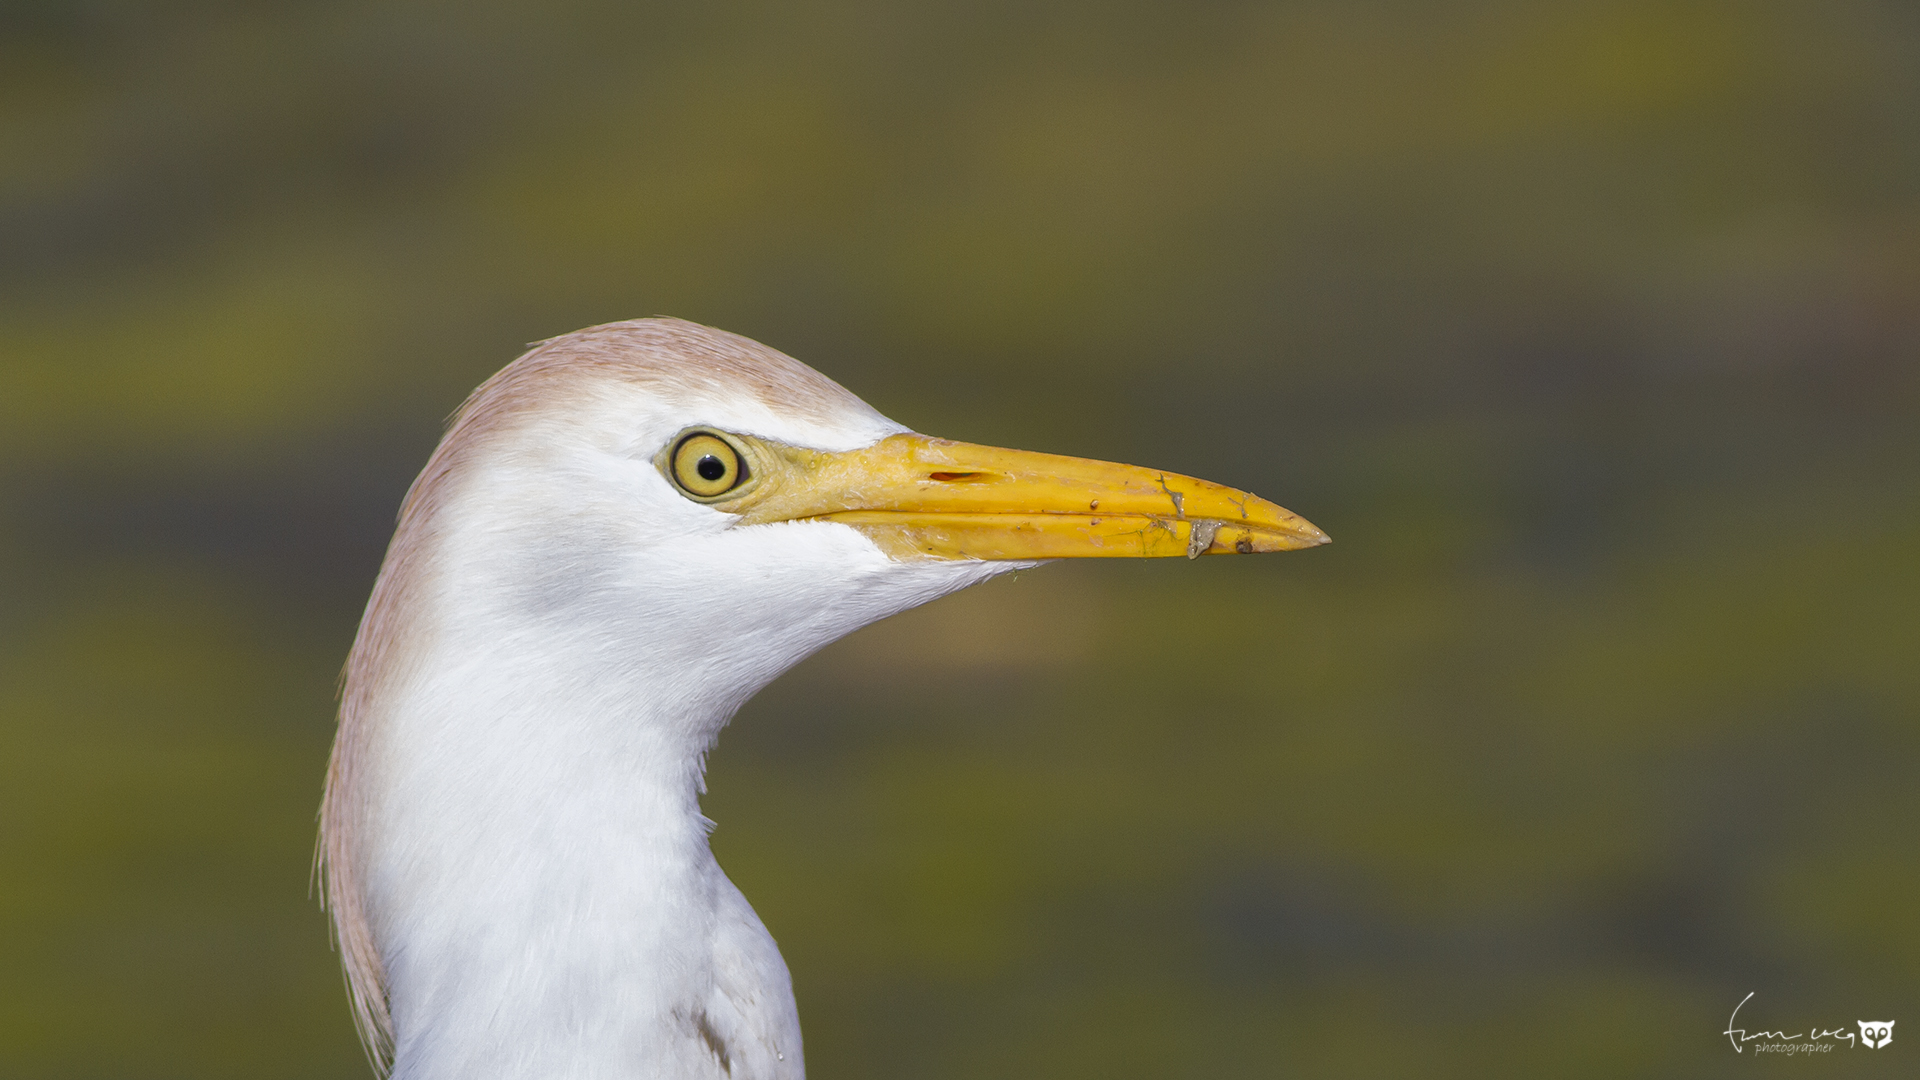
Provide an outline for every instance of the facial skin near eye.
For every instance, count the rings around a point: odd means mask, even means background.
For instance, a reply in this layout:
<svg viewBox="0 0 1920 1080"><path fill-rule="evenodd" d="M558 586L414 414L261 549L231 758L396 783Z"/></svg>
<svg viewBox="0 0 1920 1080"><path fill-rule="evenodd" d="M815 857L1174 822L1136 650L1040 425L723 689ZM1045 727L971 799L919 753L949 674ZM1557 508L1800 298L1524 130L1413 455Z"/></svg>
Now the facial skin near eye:
<svg viewBox="0 0 1920 1080"><path fill-rule="evenodd" d="M745 463L736 449L716 435L704 432L694 432L683 437L673 450L670 463L670 474L674 482L688 494L698 499L712 499L735 489L746 480Z"/></svg>

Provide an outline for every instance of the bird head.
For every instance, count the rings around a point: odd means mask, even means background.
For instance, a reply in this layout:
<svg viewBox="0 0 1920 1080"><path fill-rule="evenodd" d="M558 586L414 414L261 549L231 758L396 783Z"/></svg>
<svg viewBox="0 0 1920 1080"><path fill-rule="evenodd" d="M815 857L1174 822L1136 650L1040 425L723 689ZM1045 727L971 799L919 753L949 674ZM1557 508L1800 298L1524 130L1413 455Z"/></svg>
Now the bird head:
<svg viewBox="0 0 1920 1080"><path fill-rule="evenodd" d="M572 656L613 664L640 654L676 683L738 703L799 658L862 625L1001 572L1055 558L1190 556L1289 550L1327 542L1320 530L1274 503L1218 484L1152 469L949 441L910 432L808 366L745 338L678 320L648 319L597 327L542 343L475 392L407 501L393 560L433 565L437 635L479 635L468 655L497 653L502 633L525 635L521 653L551 664Z"/></svg>

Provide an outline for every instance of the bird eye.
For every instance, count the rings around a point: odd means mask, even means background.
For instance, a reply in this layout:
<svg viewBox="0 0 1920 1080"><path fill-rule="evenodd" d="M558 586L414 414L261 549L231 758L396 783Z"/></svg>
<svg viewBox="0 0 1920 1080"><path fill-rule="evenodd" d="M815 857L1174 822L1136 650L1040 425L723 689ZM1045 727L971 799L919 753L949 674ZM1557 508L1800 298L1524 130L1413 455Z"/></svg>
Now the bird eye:
<svg viewBox="0 0 1920 1080"><path fill-rule="evenodd" d="M698 499L714 499L740 486L747 478L746 466L739 452L727 442L715 435L703 432L694 432L683 438L675 447L671 455L670 472L673 480L688 494Z"/></svg>

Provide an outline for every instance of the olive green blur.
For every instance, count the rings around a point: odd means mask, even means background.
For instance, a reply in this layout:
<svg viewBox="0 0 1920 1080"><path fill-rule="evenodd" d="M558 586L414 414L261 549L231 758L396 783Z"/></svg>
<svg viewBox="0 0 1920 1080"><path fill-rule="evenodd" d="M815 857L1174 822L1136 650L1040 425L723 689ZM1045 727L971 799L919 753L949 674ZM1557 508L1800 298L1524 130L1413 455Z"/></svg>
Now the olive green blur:
<svg viewBox="0 0 1920 1080"><path fill-rule="evenodd" d="M0 4L0 1077L355 1078L367 1075L308 873L337 678L402 493L465 393L534 340L611 319L669 313L742 333L799 356L912 428L956 439L1157 466L1253 490L1326 528L1332 547L1270 557L1069 564L1018 574L853 635L779 681L746 708L714 752L706 807L719 857L781 943L794 974L812 1074L820 1079L1910 1075L1920 1017L1920 13L1897 0L1202 3L745 3L8 0ZM1728 1045L1728 1014L1752 991L1739 1026L1799 1032L1894 1018L1894 1041L1793 1062Z"/></svg>

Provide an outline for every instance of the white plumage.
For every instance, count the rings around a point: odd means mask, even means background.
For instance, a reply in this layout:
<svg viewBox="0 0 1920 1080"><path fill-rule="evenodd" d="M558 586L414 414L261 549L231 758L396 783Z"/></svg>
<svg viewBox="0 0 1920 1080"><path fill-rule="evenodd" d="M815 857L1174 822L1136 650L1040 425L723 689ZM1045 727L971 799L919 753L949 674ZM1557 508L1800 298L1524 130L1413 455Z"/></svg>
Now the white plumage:
<svg viewBox="0 0 1920 1080"><path fill-rule="evenodd" d="M995 548L983 557L944 531L960 513L1009 531L1008 511L1060 511L1021 503L1024 479L1010 472L937 466L903 479L871 464L882 446L951 457L953 445L915 437L812 369L748 340L675 320L646 320L600 327L543 343L475 392L410 493L351 657L322 821L327 894L364 1032L398 1080L506 1078L801 1078L801 1035L786 969L772 938L712 857L700 808L705 754L728 719L756 690L812 652L858 627L1032 561ZM740 452L741 497L701 501L665 457L690 429L712 433ZM1291 548L1325 540L1299 519L1245 517L1247 532ZM1193 544L1191 491L1156 505L1151 527ZM1203 549L1222 550L1212 522L1201 518ZM1007 492L982 502L981 485L1003 481ZM1112 553L1033 548L1039 555Z"/></svg>

